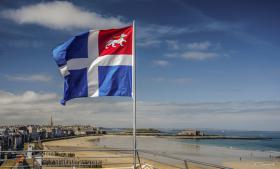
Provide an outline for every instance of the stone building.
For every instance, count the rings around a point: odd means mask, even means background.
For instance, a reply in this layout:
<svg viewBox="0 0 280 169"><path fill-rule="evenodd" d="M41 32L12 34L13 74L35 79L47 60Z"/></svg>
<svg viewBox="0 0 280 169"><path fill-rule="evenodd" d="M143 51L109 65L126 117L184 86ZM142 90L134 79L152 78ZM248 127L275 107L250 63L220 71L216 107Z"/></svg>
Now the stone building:
<svg viewBox="0 0 280 169"><path fill-rule="evenodd" d="M192 129L189 129L182 131L177 134L177 135L182 136L203 136L204 134L204 133L198 130Z"/></svg>

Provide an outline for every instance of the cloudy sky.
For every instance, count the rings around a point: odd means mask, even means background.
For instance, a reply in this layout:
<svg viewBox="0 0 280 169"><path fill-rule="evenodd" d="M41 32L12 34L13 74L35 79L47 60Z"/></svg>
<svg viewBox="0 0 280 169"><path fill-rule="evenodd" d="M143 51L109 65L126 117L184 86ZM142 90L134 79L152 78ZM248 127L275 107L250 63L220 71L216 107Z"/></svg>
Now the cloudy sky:
<svg viewBox="0 0 280 169"><path fill-rule="evenodd" d="M46 124L52 114L56 124L72 124L76 123L91 124L107 127L132 127L132 108L131 99L125 98L88 98L78 99L68 102L65 107L58 104L63 92L63 80L51 55L52 49L75 34L92 29L101 29L129 25L135 18L137 29L137 59L138 127L177 128L205 128L255 130L280 130L280 44L279 31L280 3L272 0L268 1L224 1L220 0L204 1L170 0L162 1L140 0L72 1L18 1L0 0L0 124L25 124L29 123Z"/></svg>

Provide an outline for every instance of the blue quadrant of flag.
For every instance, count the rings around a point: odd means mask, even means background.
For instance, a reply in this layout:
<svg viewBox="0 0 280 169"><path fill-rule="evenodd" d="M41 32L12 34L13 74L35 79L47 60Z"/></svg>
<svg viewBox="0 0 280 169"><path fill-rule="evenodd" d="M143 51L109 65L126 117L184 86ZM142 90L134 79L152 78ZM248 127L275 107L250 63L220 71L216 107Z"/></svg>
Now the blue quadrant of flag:
<svg viewBox="0 0 280 169"><path fill-rule="evenodd" d="M99 96L131 96L132 90L131 88L132 84L132 73L131 75L132 70L132 66L99 66L98 68L98 72L99 78L98 76L99 82Z"/></svg>

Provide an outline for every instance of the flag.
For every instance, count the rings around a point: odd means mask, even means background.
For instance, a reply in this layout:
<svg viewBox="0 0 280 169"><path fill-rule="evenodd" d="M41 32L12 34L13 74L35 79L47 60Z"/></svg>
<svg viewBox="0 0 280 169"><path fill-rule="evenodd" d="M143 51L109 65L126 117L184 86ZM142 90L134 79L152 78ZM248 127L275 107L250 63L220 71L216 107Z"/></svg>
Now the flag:
<svg viewBox="0 0 280 169"><path fill-rule="evenodd" d="M133 45L133 26L116 29L100 30L95 31L93 30L77 35L57 47L53 51L53 57L58 66L60 71L64 78L64 95L61 104L65 105L66 101L70 100L74 98L85 97L114 96L123 96L132 97L132 79Z"/></svg>

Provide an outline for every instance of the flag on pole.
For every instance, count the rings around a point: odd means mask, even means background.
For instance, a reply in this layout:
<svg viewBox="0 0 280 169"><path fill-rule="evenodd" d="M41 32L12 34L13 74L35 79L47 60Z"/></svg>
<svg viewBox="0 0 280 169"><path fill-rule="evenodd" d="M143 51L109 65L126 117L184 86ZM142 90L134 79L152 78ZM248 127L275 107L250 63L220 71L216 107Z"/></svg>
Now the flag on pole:
<svg viewBox="0 0 280 169"><path fill-rule="evenodd" d="M89 31L75 36L57 47L53 51L53 57L57 64L61 73L64 78L64 96L60 103L65 105L66 101L70 100L74 98L85 97L114 96L123 96L132 97L132 76L133 54L133 37L133 26L129 26L124 28L92 31Z"/></svg>

